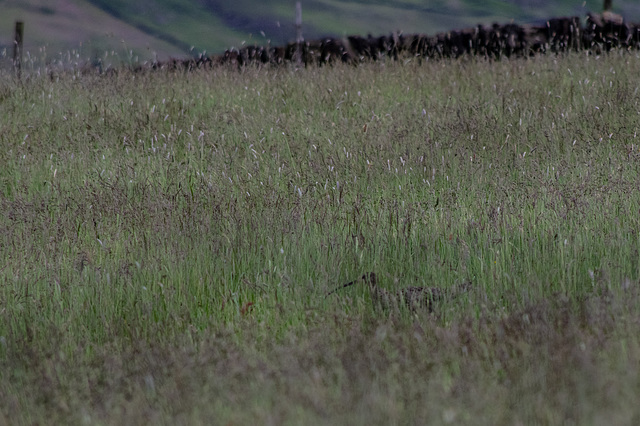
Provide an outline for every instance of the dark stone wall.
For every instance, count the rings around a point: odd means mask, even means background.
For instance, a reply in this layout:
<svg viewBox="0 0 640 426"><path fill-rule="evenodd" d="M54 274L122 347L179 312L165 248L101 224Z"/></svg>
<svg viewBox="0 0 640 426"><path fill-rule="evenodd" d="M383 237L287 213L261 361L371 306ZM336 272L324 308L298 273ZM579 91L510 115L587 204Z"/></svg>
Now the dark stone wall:
<svg viewBox="0 0 640 426"><path fill-rule="evenodd" d="M360 62L411 57L423 60L460 57L470 55L492 59L507 57L525 57L547 53L558 53L570 51L588 50L599 53L613 49L638 49L640 45L640 26L628 23L619 15L606 11L601 14L588 14L584 26L579 17L552 18L543 25L494 24L490 26L481 25L471 28L433 35L393 33L389 35L374 37L350 36L344 39L334 38L306 41L299 46L295 43L277 47L269 46L246 46L240 49L231 49L218 56L204 56L153 64L151 68L183 69L188 70L225 64L239 67L268 64L278 65L297 61L300 65L325 65L339 62L356 64Z"/></svg>

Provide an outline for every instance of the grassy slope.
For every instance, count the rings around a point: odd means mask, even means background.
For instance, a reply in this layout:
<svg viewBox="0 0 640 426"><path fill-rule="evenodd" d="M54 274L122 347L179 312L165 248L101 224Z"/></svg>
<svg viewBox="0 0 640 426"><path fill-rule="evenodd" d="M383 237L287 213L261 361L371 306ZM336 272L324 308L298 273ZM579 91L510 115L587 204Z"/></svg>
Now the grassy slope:
<svg viewBox="0 0 640 426"><path fill-rule="evenodd" d="M77 47L80 41L92 41L96 50L119 48L118 43L123 39L144 58L150 58L155 51L162 57L179 54L186 55L192 45L197 50L218 53L230 46L239 46L242 42L264 44L270 41L275 44L287 43L294 37L292 2L281 0L258 2L251 0L226 1L150 0L138 2L102 0L58 0L54 2L39 0L0 0L0 27L10 29L14 20L19 18L27 21L27 43L33 48L47 43L53 52ZM600 11L601 1L590 0L583 6L573 1L554 2L504 1L478 2L463 0L457 2L435 1L426 6L421 1L375 2L328 0L303 2L304 34L308 39L331 34L339 36L354 34L385 34L396 30L431 33L498 21L538 22L552 16L576 14L582 16L589 10ZM615 1L614 5L630 19L640 20L640 8L632 1ZM10 39L10 31L6 32L5 45Z"/></svg>
<svg viewBox="0 0 640 426"><path fill-rule="evenodd" d="M639 215L638 56L613 54L608 57L565 56L492 63L470 61L364 65L356 67L201 72L187 75L165 74L37 78L19 85L4 77L0 85L0 309L0 423L183 424L443 424L636 424L638 419L640 290ZM416 284L446 287L470 278L474 287L469 294L438 307L433 315L381 312L372 308L363 287L348 288L326 300L324 292L366 271L377 271L387 289Z"/></svg>
<svg viewBox="0 0 640 426"><path fill-rule="evenodd" d="M150 57L154 51L177 55L182 54L181 50L146 33L136 29L84 1L68 0L60 0L53 2L45 0L27 0L23 1L0 1L0 27L3 31L0 41L11 53L10 44L15 20L25 20L25 49L35 56L42 57L41 47L46 45L47 55L45 60L59 59L62 51L66 55L71 49L80 54L82 59L113 50L118 54L126 57L125 52L127 48L135 48L139 54Z"/></svg>

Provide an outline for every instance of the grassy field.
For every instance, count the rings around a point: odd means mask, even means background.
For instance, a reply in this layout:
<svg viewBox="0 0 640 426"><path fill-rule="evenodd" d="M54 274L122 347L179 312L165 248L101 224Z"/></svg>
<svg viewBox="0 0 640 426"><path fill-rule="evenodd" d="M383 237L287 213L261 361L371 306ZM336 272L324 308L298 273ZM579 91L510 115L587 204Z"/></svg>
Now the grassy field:
<svg viewBox="0 0 640 426"><path fill-rule="evenodd" d="M21 83L3 74L0 88L0 424L534 424L619 425L640 423L640 286L640 140L640 58L634 53L613 53L608 56L571 55L506 62L462 61L385 63L302 69L219 69L188 74L156 72L147 74L27 76ZM470 280L471 291L439 304L432 313L375 309L365 285L351 286L325 298L326 292L367 272L376 272L387 290L413 285L448 289Z"/></svg>

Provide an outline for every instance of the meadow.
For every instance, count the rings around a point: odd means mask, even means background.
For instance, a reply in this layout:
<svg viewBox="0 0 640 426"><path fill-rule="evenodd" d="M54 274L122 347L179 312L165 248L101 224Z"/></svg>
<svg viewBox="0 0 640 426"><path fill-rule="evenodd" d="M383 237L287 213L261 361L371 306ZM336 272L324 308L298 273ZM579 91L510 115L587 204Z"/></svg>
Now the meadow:
<svg viewBox="0 0 640 426"><path fill-rule="evenodd" d="M4 71L0 87L0 423L23 424L604 424L638 424L640 387L640 139L640 56L635 52L613 52L604 56L573 54L506 61L466 59L434 62L404 61L318 68L220 68L189 73L157 72L103 75L29 70L20 82ZM441 303L431 313L377 309L365 285L347 287L327 297L329 291L368 272L375 272L384 288L393 290L412 285L450 288L470 280L470 291Z"/></svg>

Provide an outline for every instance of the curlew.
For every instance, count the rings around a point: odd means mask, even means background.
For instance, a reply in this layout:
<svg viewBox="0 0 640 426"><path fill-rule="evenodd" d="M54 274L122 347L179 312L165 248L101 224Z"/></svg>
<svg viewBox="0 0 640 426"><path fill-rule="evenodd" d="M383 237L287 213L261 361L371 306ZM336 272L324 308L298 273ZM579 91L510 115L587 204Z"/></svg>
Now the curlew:
<svg viewBox="0 0 640 426"><path fill-rule="evenodd" d="M410 311L426 310L432 313L435 303L454 298L470 289L471 282L467 282L451 289L444 289L429 287L423 287L411 286L392 292L383 288L378 285L377 276L375 273L367 273L358 279L345 284L329 292L327 296L331 295L339 290L353 285L362 281L368 286L373 304L386 310L393 309L398 309L405 304Z"/></svg>

